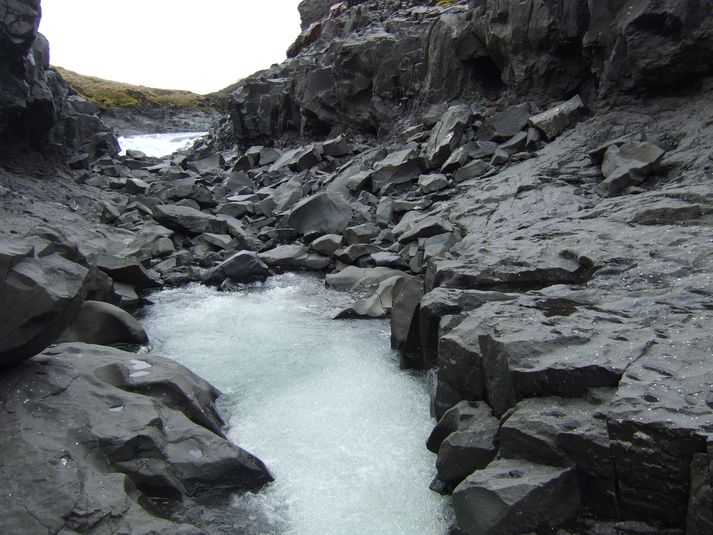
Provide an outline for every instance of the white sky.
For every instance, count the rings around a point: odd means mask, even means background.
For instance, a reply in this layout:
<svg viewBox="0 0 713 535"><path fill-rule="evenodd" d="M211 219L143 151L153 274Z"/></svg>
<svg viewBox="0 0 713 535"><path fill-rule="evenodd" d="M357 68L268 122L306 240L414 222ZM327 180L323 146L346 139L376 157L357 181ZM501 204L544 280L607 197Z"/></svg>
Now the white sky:
<svg viewBox="0 0 713 535"><path fill-rule="evenodd" d="M40 30L50 41L51 63L86 75L152 87L189 90L199 93L216 91L246 76L283 60L287 48L299 34L298 0L42 0L43 13Z"/></svg>

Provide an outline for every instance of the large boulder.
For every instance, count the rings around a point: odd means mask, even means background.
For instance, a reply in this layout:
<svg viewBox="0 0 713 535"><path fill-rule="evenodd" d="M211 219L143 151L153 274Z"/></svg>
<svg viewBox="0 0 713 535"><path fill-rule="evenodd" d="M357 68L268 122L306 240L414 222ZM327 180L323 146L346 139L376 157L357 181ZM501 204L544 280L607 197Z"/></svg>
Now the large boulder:
<svg viewBox="0 0 713 535"><path fill-rule="evenodd" d="M499 459L489 464L485 469L477 471L464 480L453 492L453 503L458 527L470 535L500 535L524 533L541 528L556 526L574 517L580 504L579 486L575 471L571 468L554 467L509 459Z"/></svg>
<svg viewBox="0 0 713 535"><path fill-rule="evenodd" d="M227 230L227 225L225 220L218 217L187 206L173 205L161 205L156 207L154 215L156 221L173 230L193 236L205 233L226 234Z"/></svg>
<svg viewBox="0 0 713 535"><path fill-rule="evenodd" d="M249 251L240 251L227 259L215 267L206 271L203 275L202 279L205 283L210 284L219 285L227 279L237 283L247 283L260 281L264 281L269 276L270 272L269 268L260 258L256 253Z"/></svg>
<svg viewBox="0 0 713 535"><path fill-rule="evenodd" d="M85 301L82 305L78 315L72 323L60 337L59 342L81 342L100 345L127 344L146 345L149 340L147 334L139 322L127 312L109 303L94 301Z"/></svg>
<svg viewBox="0 0 713 535"><path fill-rule="evenodd" d="M90 270L57 254L52 245L40 238L31 241L5 240L0 241L0 368L16 364L33 356L55 341L76 317L86 296L90 280Z"/></svg>
<svg viewBox="0 0 713 535"><path fill-rule="evenodd" d="M323 234L340 234L347 228L352 217L352 207L339 197L323 192L304 199L293 206L289 213L287 220L288 225L303 235L314 233Z"/></svg>
<svg viewBox="0 0 713 535"><path fill-rule="evenodd" d="M213 501L228 500L234 492L258 489L273 479L262 461L227 440L222 433L222 421L213 404L220 392L176 362L162 357L126 353L112 348L82 344L65 344L47 350L33 360L6 371L0 377L0 396L3 400L0 417L0 445L5 453L0 473L8 488L0 496L5 533L91 533L105 535L119 532L146 535L161 533L202 534L200 528L156 515L156 500L177 511L189 509L193 497L202 497ZM205 527L212 532L217 526Z"/></svg>

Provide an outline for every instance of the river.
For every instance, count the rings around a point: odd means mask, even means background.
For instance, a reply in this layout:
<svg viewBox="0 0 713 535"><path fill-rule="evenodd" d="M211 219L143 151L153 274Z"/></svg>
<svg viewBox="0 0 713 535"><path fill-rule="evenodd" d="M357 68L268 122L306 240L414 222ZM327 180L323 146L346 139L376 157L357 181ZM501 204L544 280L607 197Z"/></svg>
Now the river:
<svg viewBox="0 0 713 535"><path fill-rule="evenodd" d="M427 488L435 472L435 457L423 447L432 426L427 388L422 373L399 370L397 355L389 347L389 322L374 320L331 320L337 310L351 300L347 294L327 289L319 278L287 273L235 292L222 293L198 284L154 293L143 321L152 341L152 352L170 355L222 389L221 408L229 424L229 438L265 460L277 478L261 493L236 498L233 503L236 535L442 535L447 531L446 500Z"/></svg>

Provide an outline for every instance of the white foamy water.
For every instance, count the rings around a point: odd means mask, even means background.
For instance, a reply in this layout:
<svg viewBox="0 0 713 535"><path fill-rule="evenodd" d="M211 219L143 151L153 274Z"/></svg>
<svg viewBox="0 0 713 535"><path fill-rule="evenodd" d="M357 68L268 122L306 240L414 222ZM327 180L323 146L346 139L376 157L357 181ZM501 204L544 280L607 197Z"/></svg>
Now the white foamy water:
<svg viewBox="0 0 713 535"><path fill-rule="evenodd" d="M158 292L144 322L156 353L172 356L223 390L222 406L229 420L229 437L264 460L275 474L277 480L260 493L235 499L235 534L264 535L443 535L446 531L445 500L427 488L435 472L435 457L423 446L432 427L425 381L420 374L399 370L397 357L389 347L389 324L383 321L334 321L330 319L350 298L325 288L322 282L310 276L287 274L239 292L225 293L197 285Z"/></svg>
<svg viewBox="0 0 713 535"><path fill-rule="evenodd" d="M179 150L186 149L190 147L194 142L207 134L207 132L187 132L183 133L162 133L146 134L131 136L122 136L118 138L121 149L120 155L124 155L127 150L138 150L152 157L160 157L170 155Z"/></svg>

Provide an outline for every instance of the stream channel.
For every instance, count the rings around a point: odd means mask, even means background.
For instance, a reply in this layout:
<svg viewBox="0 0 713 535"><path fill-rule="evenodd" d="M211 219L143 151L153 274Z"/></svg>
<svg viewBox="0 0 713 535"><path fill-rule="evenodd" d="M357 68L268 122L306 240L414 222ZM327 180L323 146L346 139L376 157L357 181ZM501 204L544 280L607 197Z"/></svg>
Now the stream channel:
<svg viewBox="0 0 713 535"><path fill-rule="evenodd" d="M236 497L232 504L235 533L250 535L443 535L447 530L446 500L427 488L435 472L435 457L423 446L434 423L429 414L428 392L422 372L399 370L398 357L390 348L389 323L383 320L331 320L338 310L354 299L351 295L326 288L321 278L287 273L237 291L223 292L196 284L153 294L142 320L152 342L151 352L171 356L217 386L224 393L219 406L228 424L228 438L265 460L277 479L260 493Z"/></svg>

